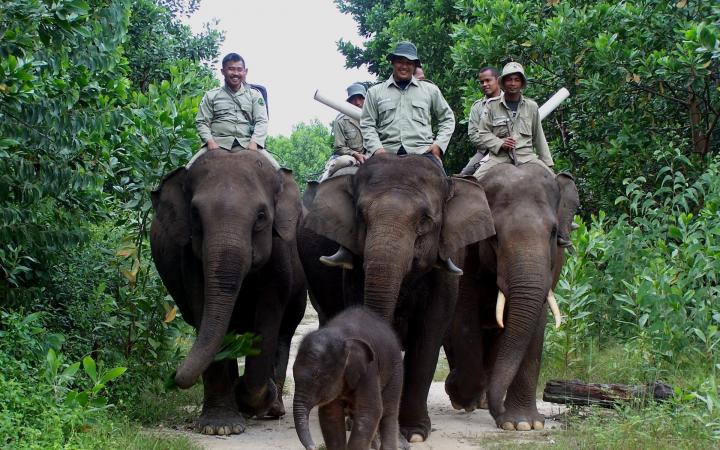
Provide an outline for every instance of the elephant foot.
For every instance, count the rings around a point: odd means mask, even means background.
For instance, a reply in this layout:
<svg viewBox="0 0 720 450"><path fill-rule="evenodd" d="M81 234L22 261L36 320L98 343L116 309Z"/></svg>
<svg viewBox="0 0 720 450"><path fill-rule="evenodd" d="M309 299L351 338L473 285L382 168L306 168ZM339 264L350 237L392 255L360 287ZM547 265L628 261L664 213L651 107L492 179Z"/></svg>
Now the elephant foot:
<svg viewBox="0 0 720 450"><path fill-rule="evenodd" d="M430 434L429 426L426 427L422 425L414 426L404 426L400 425L400 431L401 435L410 443L417 443L424 442Z"/></svg>
<svg viewBox="0 0 720 450"><path fill-rule="evenodd" d="M481 389L480 394L476 394L477 390L468 388L469 387L461 388L460 383L455 371L454 369L450 374L446 380L445 385L445 390L449 397L453 408L457 410L463 410L469 413L479 408L488 409L485 389Z"/></svg>
<svg viewBox="0 0 720 450"><path fill-rule="evenodd" d="M231 408L223 407L209 407L204 409L198 420L197 425L198 432L208 435L223 435L240 434L245 431L245 421L241 414Z"/></svg>
<svg viewBox="0 0 720 450"><path fill-rule="evenodd" d="M262 417L268 414L278 397L278 390L273 381L269 380L265 386L259 389L253 391L249 390L241 377L236 386L235 390L235 394L238 406L241 412L246 415L251 416Z"/></svg>
<svg viewBox="0 0 720 450"><path fill-rule="evenodd" d="M540 430L544 429L544 424L545 420L543 416L535 411L531 413L522 411L511 411L509 410L496 418L496 425L506 431L521 431Z"/></svg>

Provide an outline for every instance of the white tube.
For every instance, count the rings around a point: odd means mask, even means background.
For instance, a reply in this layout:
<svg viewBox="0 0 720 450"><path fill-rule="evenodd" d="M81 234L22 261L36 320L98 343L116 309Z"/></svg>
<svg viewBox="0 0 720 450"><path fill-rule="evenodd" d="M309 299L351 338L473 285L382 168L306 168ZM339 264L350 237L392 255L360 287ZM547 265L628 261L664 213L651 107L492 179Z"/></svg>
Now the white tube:
<svg viewBox="0 0 720 450"><path fill-rule="evenodd" d="M362 110L356 106L350 103L346 102L338 102L330 98L323 95L317 89L314 96L314 99L350 117L359 121L360 119Z"/></svg>
<svg viewBox="0 0 720 450"><path fill-rule="evenodd" d="M540 106L538 111L540 122L546 117L553 111L566 99L570 96L569 91L563 87L557 92L541 106Z"/></svg>

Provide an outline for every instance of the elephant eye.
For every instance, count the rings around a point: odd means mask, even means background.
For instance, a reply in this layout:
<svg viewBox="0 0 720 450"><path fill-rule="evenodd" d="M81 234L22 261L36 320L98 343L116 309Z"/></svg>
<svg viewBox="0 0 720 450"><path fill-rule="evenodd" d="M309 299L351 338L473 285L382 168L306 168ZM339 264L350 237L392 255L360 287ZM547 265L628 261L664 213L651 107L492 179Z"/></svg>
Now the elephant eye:
<svg viewBox="0 0 720 450"><path fill-rule="evenodd" d="M431 217L430 218L427 214L423 214L420 218L416 225L416 231L417 235L421 236L429 233L432 229L434 224Z"/></svg>
<svg viewBox="0 0 720 450"><path fill-rule="evenodd" d="M255 231L258 231L262 229L266 226L268 221L267 214L265 210L259 210L256 216L256 221L254 227Z"/></svg>

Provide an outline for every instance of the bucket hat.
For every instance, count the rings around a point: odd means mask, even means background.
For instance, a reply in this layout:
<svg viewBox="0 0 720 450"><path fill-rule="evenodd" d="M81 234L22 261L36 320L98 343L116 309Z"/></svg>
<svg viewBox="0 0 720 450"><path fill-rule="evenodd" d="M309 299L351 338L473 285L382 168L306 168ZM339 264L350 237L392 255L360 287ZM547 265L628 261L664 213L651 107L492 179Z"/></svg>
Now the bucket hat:
<svg viewBox="0 0 720 450"><path fill-rule="evenodd" d="M364 99L366 96L366 90L365 86L359 83L353 83L346 89L347 93L347 96L346 101L349 101L353 96L358 95L362 96Z"/></svg>
<svg viewBox="0 0 720 450"><path fill-rule="evenodd" d="M500 83L502 87L504 77L513 74L520 74L522 78L523 82L522 87L525 88L527 82L523 66L519 63L512 61L504 65L501 76L499 78Z"/></svg>
<svg viewBox="0 0 720 450"><path fill-rule="evenodd" d="M392 62L393 57L404 57L410 60L415 62L418 67L422 67L421 62L417 55L417 50L416 46L412 43L407 41L403 41L396 44L394 51L387 55L387 59Z"/></svg>

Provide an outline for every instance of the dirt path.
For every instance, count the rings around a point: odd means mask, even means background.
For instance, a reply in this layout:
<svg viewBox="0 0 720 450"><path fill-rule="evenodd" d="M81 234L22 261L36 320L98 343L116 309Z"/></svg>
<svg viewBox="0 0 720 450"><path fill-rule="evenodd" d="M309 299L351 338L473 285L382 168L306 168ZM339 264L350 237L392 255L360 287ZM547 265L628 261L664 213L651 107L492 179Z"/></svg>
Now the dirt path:
<svg viewBox="0 0 720 450"><path fill-rule="evenodd" d="M552 420L546 420L546 430L542 431L507 433L497 429L489 413L485 409L469 413L453 410L444 391L444 383L439 381L432 384L428 399L428 406L433 426L431 435L426 442L412 445L412 450L439 449L478 449L532 442L539 444L553 444L552 431L559 429L560 424ZM299 343L304 335L317 328L317 315L309 303L306 314L296 333L291 350L288 372L288 384L284 398L287 411L286 416L278 420L249 420L244 434L227 437L209 436L181 431L176 432L185 434L205 449L216 450L228 449L241 450L294 450L302 448L295 431L292 416L292 366ZM563 411L561 406L540 401L538 406L541 413L547 417L554 416ZM311 429L316 445L323 442L317 418L317 408L311 414Z"/></svg>

